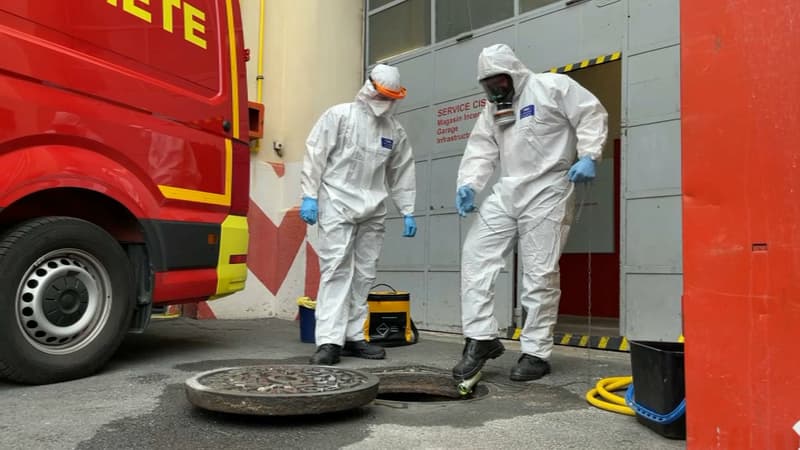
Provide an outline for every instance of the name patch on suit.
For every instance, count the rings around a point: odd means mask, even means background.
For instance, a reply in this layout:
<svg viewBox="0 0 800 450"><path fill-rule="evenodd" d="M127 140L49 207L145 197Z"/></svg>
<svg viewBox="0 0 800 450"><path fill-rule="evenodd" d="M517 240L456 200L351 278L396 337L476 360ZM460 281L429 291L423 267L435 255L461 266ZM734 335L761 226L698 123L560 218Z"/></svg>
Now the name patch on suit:
<svg viewBox="0 0 800 450"><path fill-rule="evenodd" d="M393 140L388 138L381 138L381 146L386 149L391 150L393 149Z"/></svg>
<svg viewBox="0 0 800 450"><path fill-rule="evenodd" d="M533 104L523 107L520 111L520 120L534 115L535 111L535 106Z"/></svg>

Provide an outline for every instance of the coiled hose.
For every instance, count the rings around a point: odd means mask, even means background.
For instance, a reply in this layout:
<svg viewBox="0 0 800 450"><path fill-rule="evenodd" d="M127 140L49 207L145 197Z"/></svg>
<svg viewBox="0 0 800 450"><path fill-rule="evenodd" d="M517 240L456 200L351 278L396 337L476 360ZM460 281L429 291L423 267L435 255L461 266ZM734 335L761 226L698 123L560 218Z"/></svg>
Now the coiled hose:
<svg viewBox="0 0 800 450"><path fill-rule="evenodd" d="M624 397L612 393L612 392L622 390L632 383L634 377L630 376L623 376L619 377L610 377L599 380L594 388L588 391L585 397L589 403L599 408L609 411L631 416L635 416L634 412L626 403Z"/></svg>

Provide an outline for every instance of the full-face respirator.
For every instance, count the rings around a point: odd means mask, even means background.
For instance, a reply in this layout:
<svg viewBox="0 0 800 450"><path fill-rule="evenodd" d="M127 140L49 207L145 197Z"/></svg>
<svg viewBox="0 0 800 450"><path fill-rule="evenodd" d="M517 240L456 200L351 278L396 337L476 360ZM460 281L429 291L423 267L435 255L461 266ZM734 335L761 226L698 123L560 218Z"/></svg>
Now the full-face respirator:
<svg viewBox="0 0 800 450"><path fill-rule="evenodd" d="M495 105L494 121L499 127L503 128L515 122L516 116L512 104L515 92L511 76L507 74L498 74L480 80L480 83L484 90L489 101Z"/></svg>

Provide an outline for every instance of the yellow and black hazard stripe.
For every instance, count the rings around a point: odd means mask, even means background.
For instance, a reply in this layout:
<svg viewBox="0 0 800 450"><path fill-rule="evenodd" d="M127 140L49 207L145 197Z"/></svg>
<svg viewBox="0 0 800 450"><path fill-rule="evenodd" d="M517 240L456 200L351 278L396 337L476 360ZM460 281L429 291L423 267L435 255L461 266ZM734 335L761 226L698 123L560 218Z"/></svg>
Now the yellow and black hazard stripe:
<svg viewBox="0 0 800 450"><path fill-rule="evenodd" d="M578 70L597 65L619 60L622 54L621 52L616 52L611 54L599 56L595 58L589 59L559 67L554 67L549 70L550 73L566 73Z"/></svg>
<svg viewBox="0 0 800 450"><path fill-rule="evenodd" d="M554 335L554 344L558 345L603 350L623 352L629 352L629 342L625 336L596 336L556 332ZM521 329L517 328L509 338L513 340L520 340ZM686 341L682 333L677 341L682 343Z"/></svg>
<svg viewBox="0 0 800 450"><path fill-rule="evenodd" d="M554 333L554 344L559 345L614 351L629 352L629 344L626 338L622 336L594 336L565 333Z"/></svg>
<svg viewBox="0 0 800 450"><path fill-rule="evenodd" d="M629 352L629 344L627 339L622 336L596 336L556 332L554 335L554 344L558 345L576 347L613 351L625 352ZM517 328L510 338L514 340L519 340L521 329Z"/></svg>

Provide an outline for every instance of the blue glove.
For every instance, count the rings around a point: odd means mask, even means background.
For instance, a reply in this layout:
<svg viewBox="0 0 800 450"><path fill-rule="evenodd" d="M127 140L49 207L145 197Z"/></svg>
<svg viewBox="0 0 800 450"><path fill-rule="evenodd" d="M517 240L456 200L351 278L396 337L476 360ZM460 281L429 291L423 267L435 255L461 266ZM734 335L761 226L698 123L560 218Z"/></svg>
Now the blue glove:
<svg viewBox="0 0 800 450"><path fill-rule="evenodd" d="M584 156L571 167L568 173L568 177L571 182L577 183L588 182L595 178L596 174L595 169L595 162L589 156Z"/></svg>
<svg viewBox="0 0 800 450"><path fill-rule="evenodd" d="M475 209L474 202L474 191L469 185L465 185L458 188L456 198L456 207L460 216L464 217L469 212L473 211Z"/></svg>
<svg viewBox="0 0 800 450"><path fill-rule="evenodd" d="M303 220L309 225L313 225L317 222L318 212L318 203L317 199L312 198L304 196L302 202L300 210L300 215Z"/></svg>
<svg viewBox="0 0 800 450"><path fill-rule="evenodd" d="M404 218L404 228L403 237L414 237L416 233L417 229L415 219L413 215L405 215Z"/></svg>

